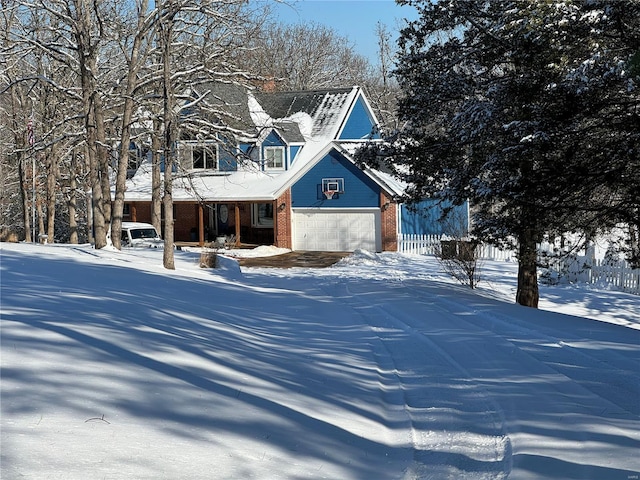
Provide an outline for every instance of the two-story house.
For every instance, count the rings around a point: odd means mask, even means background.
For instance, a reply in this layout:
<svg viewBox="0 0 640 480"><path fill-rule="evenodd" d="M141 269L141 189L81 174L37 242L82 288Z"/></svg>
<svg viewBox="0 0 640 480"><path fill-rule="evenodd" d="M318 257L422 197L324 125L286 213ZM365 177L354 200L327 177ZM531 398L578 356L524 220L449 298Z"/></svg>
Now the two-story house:
<svg viewBox="0 0 640 480"><path fill-rule="evenodd" d="M269 93L250 91L240 93L234 113L235 131L244 133L225 137L182 139L178 144L179 163L174 175L173 192L176 241L195 241L202 244L224 235L234 235L237 243L273 245L294 250L349 251L364 249L371 251L396 250L401 215L413 215L395 201L402 193L402 185L381 172L355 165L352 156L360 144L378 137L376 117L360 87L308 91ZM146 160L128 181L125 196L125 220L150 222L151 210L151 165Z"/></svg>

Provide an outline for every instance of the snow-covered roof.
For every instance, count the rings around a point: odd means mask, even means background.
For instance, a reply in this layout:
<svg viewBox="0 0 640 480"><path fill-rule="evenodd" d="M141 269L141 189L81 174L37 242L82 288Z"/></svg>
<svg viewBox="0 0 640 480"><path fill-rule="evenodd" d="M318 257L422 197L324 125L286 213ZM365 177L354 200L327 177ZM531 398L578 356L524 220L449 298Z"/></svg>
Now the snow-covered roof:
<svg viewBox="0 0 640 480"><path fill-rule="evenodd" d="M307 91L268 93L254 93L254 97L264 110L272 119L289 120L300 123L304 117L311 119L311 131L307 131L307 138L327 138L332 140L336 138L343 120L360 92L359 86L350 88L330 89Z"/></svg>
<svg viewBox="0 0 640 480"><path fill-rule="evenodd" d="M347 116L361 92L359 87L319 90L307 92L262 93L248 92L245 98L246 110L239 108L238 112L245 111L249 117L258 138L274 127L286 142L304 144L290 168L283 172L260 171L256 164L238 166L238 171L224 172L206 171L175 176L173 187L173 200L177 202L184 201L267 201L276 199L315 164L334 148L350 159L360 142L340 142L336 140ZM150 162L145 162L138 170L133 178L128 180L125 195L126 201L149 201L152 191ZM367 169L367 174L392 194L399 194L402 189L389 175Z"/></svg>

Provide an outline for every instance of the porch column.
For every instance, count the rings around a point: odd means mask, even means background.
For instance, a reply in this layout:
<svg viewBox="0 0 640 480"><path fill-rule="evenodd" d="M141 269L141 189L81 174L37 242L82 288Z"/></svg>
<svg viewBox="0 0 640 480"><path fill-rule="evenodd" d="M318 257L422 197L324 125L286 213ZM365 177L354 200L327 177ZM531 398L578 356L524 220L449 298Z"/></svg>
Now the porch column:
<svg viewBox="0 0 640 480"><path fill-rule="evenodd" d="M204 210L203 206L200 202L198 205L198 239L199 245L200 247L204 246Z"/></svg>
<svg viewBox="0 0 640 480"><path fill-rule="evenodd" d="M138 205L134 202L133 201L130 205L130 210L131 218L132 222L137 222L137 210L136 205Z"/></svg>
<svg viewBox="0 0 640 480"><path fill-rule="evenodd" d="M241 243L240 233L241 229L240 220L240 211L239 204L235 202L234 206L235 218L235 247L239 247Z"/></svg>

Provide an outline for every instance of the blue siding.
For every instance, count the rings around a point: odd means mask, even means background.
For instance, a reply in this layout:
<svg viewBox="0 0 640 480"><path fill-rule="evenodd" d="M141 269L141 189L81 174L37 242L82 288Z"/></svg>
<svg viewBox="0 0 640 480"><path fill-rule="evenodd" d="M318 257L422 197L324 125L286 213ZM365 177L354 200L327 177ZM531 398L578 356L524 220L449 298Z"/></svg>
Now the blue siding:
<svg viewBox="0 0 640 480"><path fill-rule="evenodd" d="M290 148L290 152L291 164L293 164L298 153L301 150L302 146L291 146Z"/></svg>
<svg viewBox="0 0 640 480"><path fill-rule="evenodd" d="M227 149L222 147L219 148L219 152L218 167L219 171L225 172L236 171L237 169L237 159L233 152L231 152Z"/></svg>
<svg viewBox="0 0 640 480"><path fill-rule="evenodd" d="M460 232L454 231L452 229L458 230L461 226L465 231L469 228L468 209L468 201L460 206L453 207L446 218L442 220L443 209L451 205L450 203L445 203L440 206L436 200L425 200L411 207L404 204L401 207L401 214L400 231L404 234L437 235L447 234L448 235L460 235Z"/></svg>
<svg viewBox="0 0 640 480"><path fill-rule="evenodd" d="M336 151L332 151L322 159L292 186L292 207L299 207L351 208L356 207L379 207L380 197L380 187L369 178L356 166ZM331 200L327 200L322 193L322 178L344 178L344 193L336 195Z"/></svg>
<svg viewBox="0 0 640 480"><path fill-rule="evenodd" d="M235 139L231 136L226 135L219 137L220 142L218 146L218 170L224 172L236 171L238 163L237 156L242 147L237 144Z"/></svg>
<svg viewBox="0 0 640 480"><path fill-rule="evenodd" d="M346 122L340 137L341 140L373 138L377 140L380 136L371 117L362 97L359 97L351 113Z"/></svg>

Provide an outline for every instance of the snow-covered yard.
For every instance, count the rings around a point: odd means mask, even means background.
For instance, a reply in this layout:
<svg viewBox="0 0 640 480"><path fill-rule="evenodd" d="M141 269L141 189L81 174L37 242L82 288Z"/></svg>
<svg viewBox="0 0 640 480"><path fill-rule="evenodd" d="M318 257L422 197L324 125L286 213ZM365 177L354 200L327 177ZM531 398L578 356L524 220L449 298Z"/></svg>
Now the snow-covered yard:
<svg viewBox="0 0 640 480"><path fill-rule="evenodd" d="M116 252L82 246L4 244L0 246L1 316L1 479L14 479L464 479L628 479L640 476L640 297L614 291L573 286L543 287L540 311L514 305L515 264L485 262L484 281L475 293L446 279L432 257L359 252L328 269L240 269L234 259L223 258L219 269L200 269L195 252L176 252L177 271L163 270L160 251Z"/></svg>

